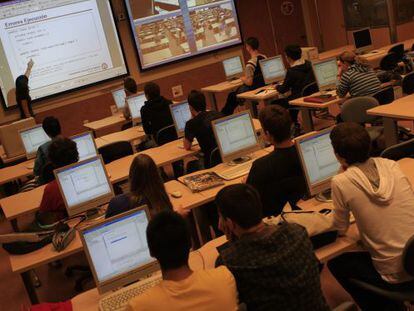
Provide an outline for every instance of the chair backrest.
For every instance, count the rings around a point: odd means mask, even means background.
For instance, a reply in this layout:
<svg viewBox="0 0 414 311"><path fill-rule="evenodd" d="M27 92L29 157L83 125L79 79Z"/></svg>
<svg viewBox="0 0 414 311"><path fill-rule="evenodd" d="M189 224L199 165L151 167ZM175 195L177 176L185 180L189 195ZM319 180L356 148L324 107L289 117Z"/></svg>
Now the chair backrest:
<svg viewBox="0 0 414 311"><path fill-rule="evenodd" d="M395 53L399 62L400 61L403 59L405 50L404 45L403 43L399 44L398 44L389 49L388 53Z"/></svg>
<svg viewBox="0 0 414 311"><path fill-rule="evenodd" d="M383 105L392 103L395 99L394 90L392 86L390 86L385 88L373 95L373 96L379 103L379 105Z"/></svg>
<svg viewBox="0 0 414 311"><path fill-rule="evenodd" d="M159 145L160 146L167 143L178 139L177 133L174 125L169 125L159 130L156 134L155 140L158 146Z"/></svg>
<svg viewBox="0 0 414 311"><path fill-rule="evenodd" d="M126 130L127 129L132 128L133 124L133 122L131 121L128 122L122 125L121 130L122 131Z"/></svg>
<svg viewBox="0 0 414 311"><path fill-rule="evenodd" d="M407 242L404 249L402 256L403 264L404 269L409 275L414 276L414 236L412 236Z"/></svg>
<svg viewBox="0 0 414 311"><path fill-rule="evenodd" d="M397 144L386 149L381 153L381 157L397 161L403 158L409 157L414 158L414 139L410 139L410 140Z"/></svg>
<svg viewBox="0 0 414 311"><path fill-rule="evenodd" d="M214 167L215 166L221 163L222 163L222 161L219 149L217 146L216 148L211 151L210 156L210 164L208 168Z"/></svg>
<svg viewBox="0 0 414 311"><path fill-rule="evenodd" d="M105 164L111 163L112 162L116 160L133 154L133 149L129 141L119 141L101 147L98 149L99 155L100 153L102 157Z"/></svg>
<svg viewBox="0 0 414 311"><path fill-rule="evenodd" d="M302 91L302 97L309 96L313 94L318 92L319 90L318 86L316 82L314 82L305 86Z"/></svg>
<svg viewBox="0 0 414 311"><path fill-rule="evenodd" d="M390 53L389 53L382 58L380 62L380 66L381 70L390 71L391 71L397 68L398 66L398 59L397 55L393 52L392 52Z"/></svg>
<svg viewBox="0 0 414 311"><path fill-rule="evenodd" d="M402 81L402 85L403 93L409 95L414 93L414 72L412 72L405 76Z"/></svg>
<svg viewBox="0 0 414 311"><path fill-rule="evenodd" d="M365 96L363 97L357 97L346 100L341 107L341 115L342 119L346 122L355 122L361 124L370 123L376 120L378 117L367 115L366 111L379 105L378 101L373 97Z"/></svg>

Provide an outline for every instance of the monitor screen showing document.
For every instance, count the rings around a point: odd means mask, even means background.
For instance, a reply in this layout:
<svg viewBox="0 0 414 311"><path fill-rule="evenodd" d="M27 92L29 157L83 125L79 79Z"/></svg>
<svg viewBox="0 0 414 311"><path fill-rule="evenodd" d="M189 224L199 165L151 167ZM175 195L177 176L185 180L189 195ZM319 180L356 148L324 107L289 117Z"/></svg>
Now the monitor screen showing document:
<svg viewBox="0 0 414 311"><path fill-rule="evenodd" d="M237 56L230 58L223 61L223 65L226 77L229 79L241 75L244 71L242 62L240 56Z"/></svg>
<svg viewBox="0 0 414 311"><path fill-rule="evenodd" d="M38 126L28 129L20 131L20 136L22 140L26 153L28 156L36 154L39 147L43 144L51 140L50 138L43 129L41 125L38 125Z"/></svg>
<svg viewBox="0 0 414 311"><path fill-rule="evenodd" d="M77 149L79 154L79 161L82 161L96 156L97 152L92 133L88 132L71 138L77 145Z"/></svg>
<svg viewBox="0 0 414 311"><path fill-rule="evenodd" d="M139 95L128 97L127 100L128 106L130 110L132 120L140 120L141 118L141 109L144 105L146 101L146 99L145 94L139 94Z"/></svg>
<svg viewBox="0 0 414 311"><path fill-rule="evenodd" d="M190 108L188 102L181 102L183 103L174 104L170 107L177 133L182 133L184 132L187 121L191 119L191 113Z"/></svg>
<svg viewBox="0 0 414 311"><path fill-rule="evenodd" d="M336 58L333 58L325 61L317 62L313 63L313 68L315 77L320 91L324 90L328 88L335 88L337 82L338 70L338 66Z"/></svg>
<svg viewBox="0 0 414 311"><path fill-rule="evenodd" d="M260 63L262 73L266 84L270 84L276 82L278 82L284 79L286 74L286 70L281 56L278 56L270 58L261 60Z"/></svg>
<svg viewBox="0 0 414 311"><path fill-rule="evenodd" d="M33 67L30 74L29 85L31 98L35 100L43 98L119 77L128 74L112 11L110 0L10 0L0 2L0 65L1 89L3 104L7 107L15 106L15 81L18 76L25 74L28 63L33 59Z"/></svg>
<svg viewBox="0 0 414 311"><path fill-rule="evenodd" d="M118 109L120 109L124 108L125 104L126 94L124 88L112 91L112 95L116 105Z"/></svg>
<svg viewBox="0 0 414 311"><path fill-rule="evenodd" d="M127 215L112 220L110 219L97 226L82 232L85 245L89 254L90 260L96 273L97 280L101 283L128 273L142 266L154 261L155 259L150 256L146 236L146 230L149 221L146 212L142 209Z"/></svg>

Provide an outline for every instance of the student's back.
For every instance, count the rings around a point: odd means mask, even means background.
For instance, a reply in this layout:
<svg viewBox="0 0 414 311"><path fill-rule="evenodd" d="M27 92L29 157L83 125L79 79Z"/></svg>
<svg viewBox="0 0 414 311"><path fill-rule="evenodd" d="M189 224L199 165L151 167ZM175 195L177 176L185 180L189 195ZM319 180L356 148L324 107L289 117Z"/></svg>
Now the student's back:
<svg viewBox="0 0 414 311"><path fill-rule="evenodd" d="M288 96L288 100L292 100L301 97L304 87L315 81L315 80L311 64L308 60L303 61L299 60L296 64L293 63L292 67L287 70L286 76L283 84L277 87L278 92L283 93L290 91L292 93Z"/></svg>
<svg viewBox="0 0 414 311"><path fill-rule="evenodd" d="M168 100L161 96L160 96L150 100L146 101L144 105L141 109L141 113L142 123L144 130L147 135L155 135L163 128L173 124L173 121L169 106L173 103L169 100Z"/></svg>

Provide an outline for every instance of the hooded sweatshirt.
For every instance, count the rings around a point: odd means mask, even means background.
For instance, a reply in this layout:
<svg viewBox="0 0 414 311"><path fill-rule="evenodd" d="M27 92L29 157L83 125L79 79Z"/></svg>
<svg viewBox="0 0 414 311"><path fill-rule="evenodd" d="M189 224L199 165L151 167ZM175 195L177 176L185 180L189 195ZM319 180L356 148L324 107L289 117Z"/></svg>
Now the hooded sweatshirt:
<svg viewBox="0 0 414 311"><path fill-rule="evenodd" d="M141 109L141 115L142 123L144 131L147 135L156 135L159 130L165 127L173 124L173 121L169 107L172 103L171 101L161 96L147 101Z"/></svg>
<svg viewBox="0 0 414 311"><path fill-rule="evenodd" d="M347 71L343 73L339 82L337 86L337 95L342 98L346 96L349 91L351 97L365 96L369 96L373 95L381 90L381 83L376 74L369 66L364 65L357 63L350 65Z"/></svg>
<svg viewBox="0 0 414 311"><path fill-rule="evenodd" d="M404 271L401 258L405 245L414 232L414 194L411 184L396 162L381 158L373 158L361 165L353 165L344 172L334 177L332 181L332 195L334 207L334 223L340 234L345 234L349 226L349 217L351 211L355 218L362 242L370 254L376 269L385 281L392 283L404 282L412 279Z"/></svg>

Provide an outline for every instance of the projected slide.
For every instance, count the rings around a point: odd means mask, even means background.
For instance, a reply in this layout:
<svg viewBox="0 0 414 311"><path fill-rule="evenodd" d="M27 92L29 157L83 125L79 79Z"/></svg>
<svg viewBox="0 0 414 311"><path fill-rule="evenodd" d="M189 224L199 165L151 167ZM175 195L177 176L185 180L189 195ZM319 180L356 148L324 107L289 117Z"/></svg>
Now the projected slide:
<svg viewBox="0 0 414 311"><path fill-rule="evenodd" d="M30 92L32 99L37 99L127 74L126 67L113 18L109 0L22 0L18 1L10 1L0 4L0 34L1 44L0 48L1 64L0 68L2 93L8 107L15 104L14 81L20 75L24 74L27 64L31 58L35 63L30 77Z"/></svg>
<svg viewBox="0 0 414 311"><path fill-rule="evenodd" d="M234 1L235 0L126 0L127 6L139 56L142 69L146 69L210 51L232 46L241 42L241 36Z"/></svg>

